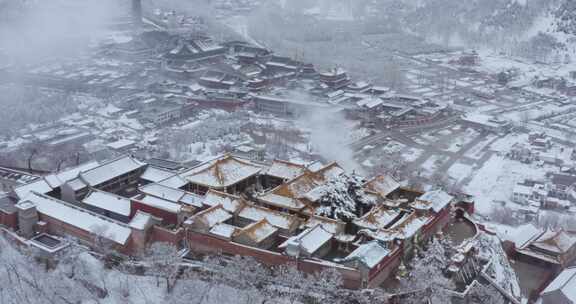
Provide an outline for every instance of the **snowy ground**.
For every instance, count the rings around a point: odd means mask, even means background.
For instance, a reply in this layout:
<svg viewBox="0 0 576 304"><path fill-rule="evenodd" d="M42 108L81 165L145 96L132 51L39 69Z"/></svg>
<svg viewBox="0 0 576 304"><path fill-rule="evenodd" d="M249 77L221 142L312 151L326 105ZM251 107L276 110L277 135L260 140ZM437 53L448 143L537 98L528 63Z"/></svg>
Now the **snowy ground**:
<svg viewBox="0 0 576 304"><path fill-rule="evenodd" d="M512 194L512 190L517 183L529 179L540 180L544 178L547 171L535 165L528 165L496 155L493 155L485 164L485 165L474 173L474 176L469 184L465 186L465 191L476 196L476 210L480 213L485 215L491 213L494 201L509 202Z"/></svg>

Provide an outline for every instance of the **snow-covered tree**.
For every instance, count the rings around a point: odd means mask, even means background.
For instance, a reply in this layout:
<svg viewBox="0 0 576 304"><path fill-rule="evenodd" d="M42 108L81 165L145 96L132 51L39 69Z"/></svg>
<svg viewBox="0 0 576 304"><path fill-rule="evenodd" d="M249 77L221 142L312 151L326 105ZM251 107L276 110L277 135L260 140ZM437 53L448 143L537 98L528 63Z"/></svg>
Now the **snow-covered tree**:
<svg viewBox="0 0 576 304"><path fill-rule="evenodd" d="M219 256L210 258L207 261L211 266L218 270L213 277L213 279L223 284L231 285L243 291L243 301L238 299L239 303L243 302L247 304L252 303L257 299L266 298L270 297L266 294L261 292L264 286L271 281L271 276L270 271L251 257L242 257L240 256L228 257Z"/></svg>
<svg viewBox="0 0 576 304"><path fill-rule="evenodd" d="M376 203L373 199L367 196L363 188L364 180L362 177L356 174L342 174L325 183L323 186L315 190L319 192L320 199L318 201L321 206L317 208L316 213L318 215L342 220L346 222L350 222L354 219L361 216L371 208Z"/></svg>
<svg viewBox="0 0 576 304"><path fill-rule="evenodd" d="M142 257L142 261L144 262L148 274L157 278L157 287L159 284L159 279L163 279L166 286L166 292L170 293L173 289L177 281L180 267L181 258L176 247L167 243L154 243L146 250Z"/></svg>
<svg viewBox="0 0 576 304"><path fill-rule="evenodd" d="M301 272L293 265L283 265L274 270L274 277L277 282L277 286L271 286L276 295L285 299L291 304L297 303L300 300L312 289L312 283L307 279L305 274Z"/></svg>
<svg viewBox="0 0 576 304"><path fill-rule="evenodd" d="M428 246L427 250L422 252L414 258L410 266L409 274L404 278L400 278L400 286L398 290L399 293L414 293L414 296L408 296L405 303L421 303L423 296L427 297L434 303L449 303L450 299L450 294L446 291L452 289L456 286L453 281L444 275L445 269L449 266L450 260L449 248L453 246L448 238L433 240Z"/></svg>
<svg viewBox="0 0 576 304"><path fill-rule="evenodd" d="M485 303L498 304L503 304L505 301L504 297L500 293L497 289L492 286L488 286L481 284L476 281L473 283L467 296L467 302L470 304L481 304Z"/></svg>

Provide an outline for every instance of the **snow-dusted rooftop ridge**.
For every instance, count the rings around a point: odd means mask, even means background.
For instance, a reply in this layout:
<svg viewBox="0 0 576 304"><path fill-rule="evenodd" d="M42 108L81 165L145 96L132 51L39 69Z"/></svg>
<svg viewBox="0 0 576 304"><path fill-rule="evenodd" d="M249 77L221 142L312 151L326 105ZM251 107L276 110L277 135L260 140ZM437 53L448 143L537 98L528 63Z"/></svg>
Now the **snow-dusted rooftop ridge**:
<svg viewBox="0 0 576 304"><path fill-rule="evenodd" d="M432 217L427 217L417 216L415 213L405 216L400 220L399 220L393 225L387 229L381 229L374 231L366 229L359 232L365 234L369 236L374 239L387 242L388 241L392 241L398 239L402 240L411 238L413 236L419 231L428 223L432 220Z"/></svg>
<svg viewBox="0 0 576 304"><path fill-rule="evenodd" d="M513 242L517 248L523 248L528 245L531 240L543 233L543 229L541 229L532 224L527 224L520 229L513 235L508 239Z"/></svg>
<svg viewBox="0 0 576 304"><path fill-rule="evenodd" d="M392 177L388 175L379 175L369 181L364 185L367 191L376 193L377 194L384 198L397 189L402 185Z"/></svg>
<svg viewBox="0 0 576 304"><path fill-rule="evenodd" d="M179 175L175 175L173 176L168 178L164 180L162 180L156 183L158 184L172 188L180 188L185 186L189 182Z"/></svg>
<svg viewBox="0 0 576 304"><path fill-rule="evenodd" d="M169 54L176 55L189 55L198 53L198 51L191 46L190 42L184 40L180 40L175 48L170 51Z"/></svg>
<svg viewBox="0 0 576 304"><path fill-rule="evenodd" d="M244 203L240 197L226 193L213 190L209 190L206 194L203 200L203 204L210 206L222 205L224 209L232 213L234 213L242 207Z"/></svg>
<svg viewBox="0 0 576 304"><path fill-rule="evenodd" d="M357 261L361 263L365 266L370 269L374 268L377 265L390 254L390 250L386 246L382 244L378 241L373 241L360 245L359 247L342 260L342 262L348 262Z"/></svg>
<svg viewBox="0 0 576 304"><path fill-rule="evenodd" d="M207 226L207 227L211 228L218 224L222 223L228 220L234 216L224 209L222 205L216 205L196 214L192 218L188 219L194 221L192 222L199 221L204 222Z"/></svg>
<svg viewBox="0 0 576 304"><path fill-rule="evenodd" d="M231 225L223 223L220 223L215 225L210 229L209 233L214 235L217 236L222 237L226 239L231 239L236 231L237 231L238 227Z"/></svg>
<svg viewBox="0 0 576 304"><path fill-rule="evenodd" d="M281 248L286 248L289 243L298 244L300 248L308 254L308 255L312 255L325 244L331 240L334 236L334 234L326 230L321 224L317 224L316 226L309 228L298 235L290 238L278 247Z"/></svg>
<svg viewBox="0 0 576 304"><path fill-rule="evenodd" d="M235 233L234 237L244 236L250 239L256 243L259 243L266 239L278 231L278 228L270 224L265 218L261 220L253 223L241 229L237 229Z"/></svg>
<svg viewBox="0 0 576 304"><path fill-rule="evenodd" d="M168 200L153 196L149 195L145 195L144 197L138 199L137 201L149 206L162 210L175 214L178 214L182 209L182 205L173 202Z"/></svg>
<svg viewBox="0 0 576 304"><path fill-rule="evenodd" d="M298 220L297 217L288 214L275 211L264 207L252 205L245 205L238 214L240 217L254 221L259 221L266 218L269 223L277 227L282 229L289 230L293 227Z"/></svg>
<svg viewBox="0 0 576 304"><path fill-rule="evenodd" d="M322 225L323 228L327 231L333 234L339 234L344 232L345 224L343 221L338 220L325 217L319 216L314 215L309 218L305 225L307 228L311 228L318 225Z"/></svg>
<svg viewBox="0 0 576 304"><path fill-rule="evenodd" d="M543 297L544 296L551 293L561 292L571 303L576 303L576 267L571 267L573 268L568 268L561 272L546 288L542 293Z"/></svg>
<svg viewBox="0 0 576 304"><path fill-rule="evenodd" d="M203 197L186 191L165 186L157 183L153 183L144 186L139 189L139 191L147 195L152 196L173 202L174 203L183 204L199 208L203 207L202 203Z"/></svg>
<svg viewBox="0 0 576 304"><path fill-rule="evenodd" d="M82 203L118 214L125 216L130 216L131 212L131 203L130 199L115 195L111 193L96 190L92 190L83 200Z"/></svg>
<svg viewBox="0 0 576 304"><path fill-rule="evenodd" d="M202 164L183 173L182 176L190 182L211 188L215 188L218 189L232 186L259 173L264 168L248 160L241 159L229 154L227 154L220 157Z"/></svg>
<svg viewBox="0 0 576 304"><path fill-rule="evenodd" d="M99 166L99 164L96 160L92 162L85 163L78 166L60 171L61 172L51 174L44 177L45 179L52 188L56 188L61 186L65 183L77 177L81 173L90 170Z"/></svg>
<svg viewBox="0 0 576 304"><path fill-rule="evenodd" d="M416 200L412 205L413 208L423 210L428 210L432 209L434 212L438 212L443 209L451 203L454 199L454 197L450 195L441 189L436 189L438 190L429 191L425 193L418 198Z"/></svg>
<svg viewBox="0 0 576 304"><path fill-rule="evenodd" d="M274 160L272 164L266 172L267 175L283 179L288 180L292 179L302 174L308 169L303 165L281 160Z"/></svg>
<svg viewBox="0 0 576 304"><path fill-rule="evenodd" d="M310 192L326 183L328 181L344 173L344 171L338 164L334 162L315 172L306 170L304 173L273 189L258 198L267 203L280 207L296 210L300 210L307 206L301 199L310 199L313 194ZM317 191L320 192L321 188Z"/></svg>
<svg viewBox="0 0 576 304"><path fill-rule="evenodd" d="M29 195L32 192L44 194L51 192L53 189L50 185L45 179L41 178L36 180L32 182L15 188L14 191L18 197L18 198L22 199Z"/></svg>
<svg viewBox="0 0 576 304"><path fill-rule="evenodd" d="M122 245L126 244L130 236L132 231L130 227L121 223L87 210L77 207L57 199L41 194L32 192L25 198L18 203L31 203L35 205L39 213L40 213L70 225L84 231L99 235L116 243Z"/></svg>
<svg viewBox="0 0 576 304"><path fill-rule="evenodd" d="M63 170L57 173L50 174L26 184L18 187L14 190L17 196L21 199L33 192L45 194L57 188L70 181L75 179L80 174L89 170L96 168L99 164L98 162L89 162L75 167Z"/></svg>
<svg viewBox="0 0 576 304"><path fill-rule="evenodd" d="M154 221L160 222L162 220L153 216L148 213L138 210L132 219L128 224L128 225L134 229L140 230L144 230L145 229L154 223Z"/></svg>
<svg viewBox="0 0 576 304"><path fill-rule="evenodd" d="M146 166L145 164L137 160L130 156L126 155L121 157L102 164L99 166L87 171L80 173L81 179L89 185L92 186L97 186L110 180L136 170Z"/></svg>
<svg viewBox="0 0 576 304"><path fill-rule="evenodd" d="M354 224L362 228L367 229L375 230L379 229L383 229L387 227L402 214L402 210L398 209L389 209L382 205L382 206L375 207L363 216L360 218L354 220Z"/></svg>
<svg viewBox="0 0 576 304"><path fill-rule="evenodd" d="M540 236L533 241L530 245L544 250L560 254L564 254L573 248L576 244L576 235L568 233L562 229L554 231L555 230L547 230L543 232Z"/></svg>
<svg viewBox="0 0 576 304"><path fill-rule="evenodd" d="M166 180L176 175L177 174L168 170L158 168L151 165L149 165L142 174L141 179L155 183L161 182Z"/></svg>

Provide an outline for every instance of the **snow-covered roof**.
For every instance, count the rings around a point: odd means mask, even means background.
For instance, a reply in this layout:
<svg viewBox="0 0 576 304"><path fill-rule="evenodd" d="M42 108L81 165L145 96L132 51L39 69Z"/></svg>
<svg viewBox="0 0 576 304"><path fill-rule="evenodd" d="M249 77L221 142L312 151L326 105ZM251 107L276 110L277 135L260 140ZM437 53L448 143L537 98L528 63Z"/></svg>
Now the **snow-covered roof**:
<svg viewBox="0 0 576 304"><path fill-rule="evenodd" d="M359 247L342 260L344 262L357 261L361 263L365 266L370 269L374 268L377 265L390 254L390 250L379 242L377 241L373 241L368 243L360 245Z"/></svg>
<svg viewBox="0 0 576 304"><path fill-rule="evenodd" d="M209 161L182 174L182 176L190 182L208 187L217 189L231 186L236 184L259 173L262 169L262 167L246 160L242 160L231 155L225 155L225 156Z"/></svg>
<svg viewBox="0 0 576 304"><path fill-rule="evenodd" d="M533 189L533 187L517 184L518 185L515 185L513 189L513 193L518 194L528 195L532 195Z"/></svg>
<svg viewBox="0 0 576 304"><path fill-rule="evenodd" d="M187 192L183 190L167 187L160 184L149 184L140 188L139 191L147 195L152 196L173 202L174 203L183 204L199 208L203 207L202 202L203 198L195 194Z"/></svg>
<svg viewBox="0 0 576 304"><path fill-rule="evenodd" d="M266 172L267 175L283 179L288 180L292 179L302 174L306 171L306 167L302 165L280 160L275 160Z"/></svg>
<svg viewBox="0 0 576 304"><path fill-rule="evenodd" d="M176 214L180 212L182 208L182 206L173 202L153 196L149 195L145 195L145 196L137 200L140 202L146 205L159 209L172 213Z"/></svg>
<svg viewBox="0 0 576 304"><path fill-rule="evenodd" d="M97 186L110 180L115 178L126 174L141 168L146 165L137 160L129 156L126 156L110 161L88 171L79 174L83 180L91 186Z"/></svg>
<svg viewBox="0 0 576 304"><path fill-rule="evenodd" d="M276 212L272 210L263 207L257 206L245 206L238 214L240 217L254 221L259 221L266 218L269 223L277 227L282 229L289 230L297 219L293 216L284 213Z"/></svg>
<svg viewBox="0 0 576 304"><path fill-rule="evenodd" d="M467 114L462 117L462 118L465 122L469 122L477 124L494 128L499 128L506 125L509 122L497 120L494 116L476 113L467 113Z"/></svg>
<svg viewBox="0 0 576 304"><path fill-rule="evenodd" d="M425 217L417 216L416 213L413 213L409 215L405 215L402 219L398 220L390 227L386 229L380 229L376 231L368 230L362 230L361 233L365 234L374 239L387 242L392 241L398 239L408 239L415 235L424 226L433 218L429 217Z"/></svg>
<svg viewBox="0 0 576 304"><path fill-rule="evenodd" d="M176 174L173 172L155 167L151 166L148 166L141 176L140 179L156 183L159 182L164 181L171 177L172 177Z"/></svg>
<svg viewBox="0 0 576 304"><path fill-rule="evenodd" d="M259 197L259 200L274 206L298 211L307 206L299 199L307 199L311 201L323 192L322 188L317 188L322 186L326 181L336 177L344 173L344 170L335 163L332 163L315 172L307 171L295 178L279 186L267 193Z"/></svg>
<svg viewBox="0 0 576 304"><path fill-rule="evenodd" d="M412 207L416 209L425 210L433 210L434 212L438 212L443 209L451 203L455 198L442 190L438 189L439 190L429 191L425 193L414 201Z"/></svg>
<svg viewBox="0 0 576 304"><path fill-rule="evenodd" d="M547 294L559 292L563 294L571 303L576 303L576 267L572 267L564 270L550 283L542 293L542 295L544 298Z"/></svg>
<svg viewBox="0 0 576 304"><path fill-rule="evenodd" d="M78 177L67 182L66 185L72 189L72 190L77 191L85 188L89 186L79 177Z"/></svg>
<svg viewBox="0 0 576 304"><path fill-rule="evenodd" d="M134 216L128 224L128 225L134 229L141 230L143 230L153 224L155 218L151 215L140 210L138 210Z"/></svg>
<svg viewBox="0 0 576 304"><path fill-rule="evenodd" d="M251 224L241 229L237 230L234 237L238 237L243 236L248 238L256 243L259 243L265 240L277 232L278 228L270 224L265 218L259 221Z"/></svg>
<svg viewBox="0 0 576 304"><path fill-rule="evenodd" d="M323 228L322 224L317 224L316 226L309 228L298 235L290 238L278 247L281 248L286 248L289 243L296 244L304 251L309 255L312 255L325 244L331 240L335 235Z"/></svg>
<svg viewBox="0 0 576 304"><path fill-rule="evenodd" d="M51 192L53 189L45 179L39 179L32 182L15 188L14 191L18 197L18 198L22 199L27 196L32 192L44 194Z"/></svg>
<svg viewBox="0 0 576 304"><path fill-rule="evenodd" d="M209 233L214 235L220 237L230 240L238 228L234 226L227 224L223 223L219 223L215 225L210 229Z"/></svg>
<svg viewBox="0 0 576 304"><path fill-rule="evenodd" d="M563 254L567 252L573 248L576 244L576 235L568 233L562 229L557 231L551 230L547 230L531 243L530 245L547 251L556 253Z"/></svg>
<svg viewBox="0 0 576 304"><path fill-rule="evenodd" d="M76 178L80 173L90 170L99 166L99 163L95 161L91 162L85 163L76 167L64 170L60 172L48 175L43 178L49 183L52 188L56 188L61 186L65 183Z"/></svg>
<svg viewBox="0 0 576 304"><path fill-rule="evenodd" d="M338 163L334 162L329 164L317 171L317 173L321 174L322 175L324 179L332 179L339 176L344 173L345 173L345 171Z"/></svg>
<svg viewBox="0 0 576 304"><path fill-rule="evenodd" d="M222 223L232 218L234 216L228 212L221 205L217 205L198 213L189 219L193 221L193 222L197 221L201 221L205 223L208 227L212 228L217 224Z"/></svg>
<svg viewBox="0 0 576 304"><path fill-rule="evenodd" d="M85 197L82 202L87 205L95 207L115 213L121 215L126 216L130 216L131 212L131 203L130 199L122 197L106 192L94 190Z"/></svg>
<svg viewBox="0 0 576 304"><path fill-rule="evenodd" d="M306 206L300 200L293 198L275 194L273 193L267 193L262 196L258 199L267 204L282 208L294 210L300 210Z"/></svg>
<svg viewBox="0 0 576 304"><path fill-rule="evenodd" d="M386 175L380 175L365 183L365 189L371 192L377 193L384 198L397 189L400 188L400 183L390 176Z"/></svg>
<svg viewBox="0 0 576 304"><path fill-rule="evenodd" d="M532 224L529 224L525 225L519 229L517 231L514 235L510 236L509 241L513 242L517 248L522 248L531 240L538 235L542 234L543 230L539 228Z"/></svg>
<svg viewBox="0 0 576 304"><path fill-rule="evenodd" d="M72 205L45 195L36 193L30 193L25 199L20 202L25 203L31 203L35 205L39 213L40 213L70 225L86 232L97 233L101 236L121 245L125 245L131 234L131 229L127 226L115 221L84 209Z"/></svg>
<svg viewBox="0 0 576 304"><path fill-rule="evenodd" d="M181 188L188 184L188 181L187 181L179 175L175 175L171 177L156 183L172 188Z"/></svg>
<svg viewBox="0 0 576 304"><path fill-rule="evenodd" d="M240 197L225 193L213 190L209 190L206 194L203 201L204 204L210 206L222 205L224 209L232 213L234 213L242 207L243 205L242 199Z"/></svg>
<svg viewBox="0 0 576 304"><path fill-rule="evenodd" d="M107 144L107 147L112 149L117 150L124 149L134 145L135 143L134 141L125 139L123 139Z"/></svg>
<svg viewBox="0 0 576 304"><path fill-rule="evenodd" d="M333 234L338 234L343 232L345 227L345 223L339 220L318 216L311 216L306 223L305 226L309 228L314 227L318 225L322 225L323 228L327 231Z"/></svg>
<svg viewBox="0 0 576 304"><path fill-rule="evenodd" d="M398 209L388 209L384 206L378 206L380 207L375 207L369 212L360 218L354 220L354 224L362 228L374 230L386 228L390 226L390 224L397 220L402 213L402 211Z"/></svg>

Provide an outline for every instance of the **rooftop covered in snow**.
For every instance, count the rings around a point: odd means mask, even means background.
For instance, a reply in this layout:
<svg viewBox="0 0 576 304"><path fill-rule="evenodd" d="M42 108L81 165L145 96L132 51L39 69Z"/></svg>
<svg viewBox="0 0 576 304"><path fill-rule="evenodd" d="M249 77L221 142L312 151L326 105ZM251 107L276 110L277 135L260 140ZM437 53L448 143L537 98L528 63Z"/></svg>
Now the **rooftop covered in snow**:
<svg viewBox="0 0 576 304"><path fill-rule="evenodd" d="M121 245L126 245L131 234L130 227L108 218L78 207L42 194L34 193L30 193L26 198L18 203L30 203L37 207L38 212L72 226L83 231L98 235Z"/></svg>
<svg viewBox="0 0 576 304"><path fill-rule="evenodd" d="M86 196L82 201L84 204L104 210L108 211L124 216L130 216L131 212L131 203L130 199L122 197L106 192L94 190Z"/></svg>
<svg viewBox="0 0 576 304"><path fill-rule="evenodd" d="M423 195L416 199L416 201L412 203L412 207L416 209L423 210L431 210L435 212L438 212L445 208L454 201L454 197L450 195L441 189L436 189L438 190L429 191L423 194Z"/></svg>
<svg viewBox="0 0 576 304"><path fill-rule="evenodd" d="M361 245L341 261L345 263L354 262L360 263L366 267L366 268L371 269L373 268L383 260L390 254L390 250L386 246L382 244L378 241L373 241Z"/></svg>
<svg viewBox="0 0 576 304"><path fill-rule="evenodd" d="M235 185L259 173L262 169L262 167L252 162L229 155L224 156L205 163L197 167L191 169L183 173L182 176L187 180L192 183L216 189L221 189Z"/></svg>
<svg viewBox="0 0 576 304"><path fill-rule="evenodd" d="M116 178L145 167L146 165L143 163L130 156L123 156L123 157L110 161L99 166L84 172L80 173L80 178L90 186L97 186Z"/></svg>

